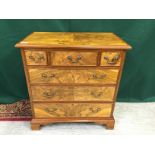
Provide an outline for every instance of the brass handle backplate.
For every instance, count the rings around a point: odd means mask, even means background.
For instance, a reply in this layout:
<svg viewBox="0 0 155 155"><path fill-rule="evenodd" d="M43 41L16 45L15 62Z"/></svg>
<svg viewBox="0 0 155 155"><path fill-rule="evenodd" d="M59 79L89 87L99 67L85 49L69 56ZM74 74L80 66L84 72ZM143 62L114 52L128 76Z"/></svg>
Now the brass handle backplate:
<svg viewBox="0 0 155 155"><path fill-rule="evenodd" d="M108 56L104 56L104 58L107 62L107 64L113 65L117 64L117 63L120 58L120 54L116 54L111 60Z"/></svg>
<svg viewBox="0 0 155 155"><path fill-rule="evenodd" d="M91 107L91 108L88 109L93 113L96 113L102 110L101 109L100 107L96 107L96 108Z"/></svg>
<svg viewBox="0 0 155 155"><path fill-rule="evenodd" d="M36 63L41 63L39 62L45 61L45 59L44 55L40 54L39 54L36 56L30 55L29 58L30 59Z"/></svg>
<svg viewBox="0 0 155 155"><path fill-rule="evenodd" d="M49 91L45 91L44 93L43 91L43 96L47 98L51 98L55 96L56 94L56 92Z"/></svg>
<svg viewBox="0 0 155 155"><path fill-rule="evenodd" d="M106 78L107 75L105 74L100 75L92 74L90 78L93 79L97 80L98 79L102 79Z"/></svg>
<svg viewBox="0 0 155 155"><path fill-rule="evenodd" d="M74 64L78 63L81 59L82 57L81 56L77 56L77 58L75 59L72 58L72 56L68 56L67 58L70 62Z"/></svg>
<svg viewBox="0 0 155 155"><path fill-rule="evenodd" d="M45 108L45 111L49 113L52 113L57 111L59 109L55 108L52 108L48 109L50 108Z"/></svg>
<svg viewBox="0 0 155 155"><path fill-rule="evenodd" d="M46 81L50 81L51 79L55 78L56 75L51 73L42 73L41 76L42 79Z"/></svg>
<svg viewBox="0 0 155 155"><path fill-rule="evenodd" d="M53 115L57 117L60 117L60 114L57 112L58 108L54 107L50 108L49 106L49 108L45 108L44 110L51 115Z"/></svg>
<svg viewBox="0 0 155 155"><path fill-rule="evenodd" d="M103 92L93 92L89 93L94 97L97 98L102 96L103 94Z"/></svg>

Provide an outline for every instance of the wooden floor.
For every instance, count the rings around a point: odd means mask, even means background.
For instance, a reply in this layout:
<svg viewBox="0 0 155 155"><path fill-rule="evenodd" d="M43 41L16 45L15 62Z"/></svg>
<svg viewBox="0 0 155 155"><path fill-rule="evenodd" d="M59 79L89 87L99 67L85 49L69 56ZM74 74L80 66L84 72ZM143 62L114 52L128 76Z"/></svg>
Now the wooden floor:
<svg viewBox="0 0 155 155"><path fill-rule="evenodd" d="M58 135L110 135L120 135L142 134L140 135L147 134L155 134L155 123L153 123L155 119L155 103L116 103L115 117L116 121L114 130L107 130L104 126L91 123L63 123L53 124L46 126L42 127L41 130L37 131L33 131L30 129L30 125L29 121L0 121L0 134L11 135L18 135L16 134L25 135L31 135L40 134L47 135L45 134Z"/></svg>

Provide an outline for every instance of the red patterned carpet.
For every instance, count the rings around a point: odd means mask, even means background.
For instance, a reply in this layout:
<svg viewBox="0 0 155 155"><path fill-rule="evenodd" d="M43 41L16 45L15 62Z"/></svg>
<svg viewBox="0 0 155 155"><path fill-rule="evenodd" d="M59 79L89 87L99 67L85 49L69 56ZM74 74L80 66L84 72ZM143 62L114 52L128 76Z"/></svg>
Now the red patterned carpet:
<svg viewBox="0 0 155 155"><path fill-rule="evenodd" d="M32 115L31 110L30 104L28 100L24 100L11 104L0 104L0 121L15 121L26 120L24 121L29 120L27 121L31 120Z"/></svg>

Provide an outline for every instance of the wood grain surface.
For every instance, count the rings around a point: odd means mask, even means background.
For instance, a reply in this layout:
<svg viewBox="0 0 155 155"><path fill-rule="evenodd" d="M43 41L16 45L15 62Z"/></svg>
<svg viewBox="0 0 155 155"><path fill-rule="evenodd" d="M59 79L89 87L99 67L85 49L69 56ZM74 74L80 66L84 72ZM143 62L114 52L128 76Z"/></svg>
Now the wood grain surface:
<svg viewBox="0 0 155 155"><path fill-rule="evenodd" d="M59 68L55 69L51 68L30 68L28 70L30 77L30 83L35 84L40 83L45 84L43 83L58 84L116 84L118 73L119 70L117 69L90 69L92 68L84 69L63 69Z"/></svg>
<svg viewBox="0 0 155 155"><path fill-rule="evenodd" d="M121 60L121 52L114 52L114 50L110 51L111 50L105 50L108 52L102 52L101 57L101 66L120 66Z"/></svg>
<svg viewBox="0 0 155 155"><path fill-rule="evenodd" d="M95 52L88 52L74 51L70 52L72 51L69 51L69 53L67 50L63 51L51 52L51 65L58 66L96 66L97 64L97 54L99 53Z"/></svg>
<svg viewBox="0 0 155 155"><path fill-rule="evenodd" d="M115 88L114 86L109 87L107 86L99 87L101 86L96 87L98 86L33 86L31 87L32 91L32 95L33 101L113 101L114 94Z"/></svg>
<svg viewBox="0 0 155 155"><path fill-rule="evenodd" d="M34 104L35 117L38 118L43 118L60 117L109 117L111 112L112 104L107 104L97 103L92 104L82 103L67 103L59 104L51 103L53 104L45 103L43 104Z"/></svg>
<svg viewBox="0 0 155 155"><path fill-rule="evenodd" d="M26 58L26 64L29 65L47 65L47 59L46 52L44 51L34 51L36 52L29 50L24 50Z"/></svg>
<svg viewBox="0 0 155 155"><path fill-rule="evenodd" d="M129 45L119 37L113 33L109 33L93 32L90 33L86 32L78 32L80 33L74 32L34 32L28 36L24 39L18 43L17 42L16 47L21 47L19 48L26 47L33 47L38 48L36 47L52 48L56 48L65 47L70 48L68 47L74 48L72 47L81 48L113 48L115 49L120 48L125 49L129 49L132 47Z"/></svg>

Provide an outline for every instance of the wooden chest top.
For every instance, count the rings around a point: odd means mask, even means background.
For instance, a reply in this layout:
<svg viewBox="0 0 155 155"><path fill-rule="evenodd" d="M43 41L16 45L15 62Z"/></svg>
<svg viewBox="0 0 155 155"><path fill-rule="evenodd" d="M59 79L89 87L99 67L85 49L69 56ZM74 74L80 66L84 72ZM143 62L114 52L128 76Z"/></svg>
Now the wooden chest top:
<svg viewBox="0 0 155 155"><path fill-rule="evenodd" d="M74 48L72 47L83 48L91 48L93 49L98 48L102 48L107 49L105 48L112 49L129 49L132 47L129 45L124 41L116 35L113 33L106 33L92 32L94 33L82 32L78 33L76 32L70 33L72 32L34 32L28 36L24 39L18 43L17 42L16 47L22 48L26 47L39 48L61 48L65 47L70 48L68 47Z"/></svg>

